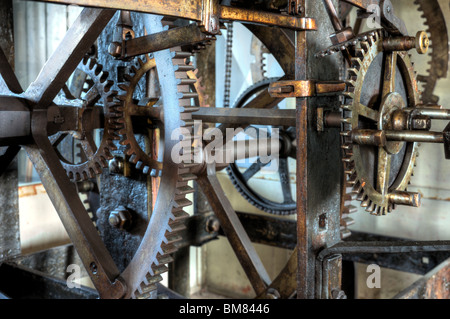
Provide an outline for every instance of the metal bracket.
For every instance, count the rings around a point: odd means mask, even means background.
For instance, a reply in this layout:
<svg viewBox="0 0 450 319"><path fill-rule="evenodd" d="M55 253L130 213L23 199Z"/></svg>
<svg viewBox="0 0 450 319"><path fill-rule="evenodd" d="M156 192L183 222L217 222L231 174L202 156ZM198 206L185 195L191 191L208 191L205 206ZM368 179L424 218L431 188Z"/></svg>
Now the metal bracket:
<svg viewBox="0 0 450 319"><path fill-rule="evenodd" d="M318 95L327 94L332 94L339 93L343 92L346 88L346 84L342 81L330 82L332 81L322 82L314 80L300 80L298 81L292 80L290 81L280 81L271 83L269 88L269 92L270 96L274 98L303 97L310 97Z"/></svg>

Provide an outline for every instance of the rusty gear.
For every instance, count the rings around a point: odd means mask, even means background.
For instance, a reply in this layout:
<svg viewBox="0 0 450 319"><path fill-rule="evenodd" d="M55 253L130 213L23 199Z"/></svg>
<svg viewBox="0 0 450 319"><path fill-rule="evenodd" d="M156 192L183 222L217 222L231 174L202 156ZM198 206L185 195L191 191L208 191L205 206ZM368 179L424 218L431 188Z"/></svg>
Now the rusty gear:
<svg viewBox="0 0 450 319"><path fill-rule="evenodd" d="M114 141L119 139L118 133L121 128L120 119L122 114L119 110L116 98L117 92L110 89L114 83L108 79L108 72L103 71L103 67L92 58L85 58L80 64L78 69L86 74L91 84L89 89L82 100L83 104L79 113L79 129L75 132L61 132L51 137L55 149L60 142L67 136L71 134L82 150L80 163L73 163L76 161L69 161L58 152L61 162L69 177L73 181L80 181L95 177L96 174L100 174L103 168L107 168L107 161L112 158L111 152L117 148L114 144ZM96 107L103 107L104 124L102 138L99 146L97 147L94 141L94 129L91 125L91 118ZM101 106L97 105L100 100Z"/></svg>
<svg viewBox="0 0 450 319"><path fill-rule="evenodd" d="M196 111L196 107L191 106L192 100L197 98L197 94L194 90L196 79L189 78L188 72L194 69L188 61L192 53L182 52L180 48L173 49L155 53L154 57L150 55L138 60L138 64L131 67L132 73L126 77L129 83L119 86L123 91L119 98L122 104L124 127L121 132L122 138L121 144L126 146L126 154L130 156L130 161L145 173L149 173L158 180L157 185L157 196L146 232L134 257L122 275L130 289L131 294L125 297L145 299L153 296L152 292L156 290L156 283L162 280L161 274L168 270L166 264L173 260L171 256L176 250L175 243L181 239L178 232L184 229L183 221L189 216L183 209L193 203L184 197L195 190L187 183L196 178L183 163L179 164L171 156L172 147L178 142L189 142L192 129L192 119L191 112ZM158 73L161 98L164 104L163 109L164 115L157 119L148 117L149 121L153 123L159 122L161 141L157 141L163 154L158 159L153 157L154 149L149 153L143 150L139 145L135 137L135 130L132 119L133 109L137 107L143 109L153 107L154 102L139 106L134 104L133 95L135 88L148 71L156 67ZM162 29L161 17L155 17L151 19L154 28L153 32ZM179 141L170 141L172 132L180 130ZM161 85L161 78L165 81ZM177 105L171 102L177 101Z"/></svg>

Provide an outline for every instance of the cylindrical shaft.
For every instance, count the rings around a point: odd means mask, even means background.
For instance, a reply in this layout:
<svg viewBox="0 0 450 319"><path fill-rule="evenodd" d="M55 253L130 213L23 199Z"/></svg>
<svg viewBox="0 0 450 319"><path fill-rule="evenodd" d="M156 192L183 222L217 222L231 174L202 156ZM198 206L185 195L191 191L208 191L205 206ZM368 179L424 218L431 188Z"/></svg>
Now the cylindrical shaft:
<svg viewBox="0 0 450 319"><path fill-rule="evenodd" d="M443 143L444 141L443 133L435 132L413 131L385 131L386 139L389 141L415 142L432 143Z"/></svg>
<svg viewBox="0 0 450 319"><path fill-rule="evenodd" d="M415 207L419 207L421 198L420 193L402 192L394 192L389 194L389 201L394 204L408 206Z"/></svg>
<svg viewBox="0 0 450 319"><path fill-rule="evenodd" d="M413 117L418 116L426 116L432 118L430 119L446 120L450 120L450 109L446 109L426 108L417 108L419 109L414 109L413 113Z"/></svg>
<svg viewBox="0 0 450 319"><path fill-rule="evenodd" d="M352 141L357 144L361 145L365 145L382 146L386 145L386 136L384 132L385 131L369 130L354 130L352 133Z"/></svg>
<svg viewBox="0 0 450 319"><path fill-rule="evenodd" d="M338 15L335 7L332 1L333 0L323 0L327 12L330 18L332 24L335 30L335 31L339 31L343 29L343 27Z"/></svg>

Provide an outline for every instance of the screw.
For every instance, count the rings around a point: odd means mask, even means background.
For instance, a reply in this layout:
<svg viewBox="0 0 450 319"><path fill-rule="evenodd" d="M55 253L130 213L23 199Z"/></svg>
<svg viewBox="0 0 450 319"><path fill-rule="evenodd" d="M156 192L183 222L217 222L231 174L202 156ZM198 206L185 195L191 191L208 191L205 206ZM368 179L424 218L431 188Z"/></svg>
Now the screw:
<svg viewBox="0 0 450 319"><path fill-rule="evenodd" d="M124 162L123 158L119 157L115 157L109 161L108 164L110 174L123 174L124 172Z"/></svg>
<svg viewBox="0 0 450 319"><path fill-rule="evenodd" d="M427 117L417 117L413 119L411 123L412 130L427 130L431 129L431 119Z"/></svg>
<svg viewBox="0 0 450 319"><path fill-rule="evenodd" d="M60 116L61 115L58 115L54 116L54 121L52 121L56 124L63 124L65 121L64 117Z"/></svg>
<svg viewBox="0 0 450 319"><path fill-rule="evenodd" d="M109 45L108 52L111 56L112 56L116 58L120 58L122 55L122 48L121 43L117 42L113 42Z"/></svg>
<svg viewBox="0 0 450 319"><path fill-rule="evenodd" d="M127 229L130 227L131 223L131 215L129 211L124 207L123 206L119 206L118 208L111 212L108 218L109 224L113 227L120 229Z"/></svg>
<svg viewBox="0 0 450 319"><path fill-rule="evenodd" d="M94 275L98 273L97 272L98 270L96 265L95 262L92 262L90 265L90 269L91 271Z"/></svg>
<svg viewBox="0 0 450 319"><path fill-rule="evenodd" d="M207 220L206 225L206 231L209 233L218 232L220 228L220 224L217 218L213 217L211 217Z"/></svg>

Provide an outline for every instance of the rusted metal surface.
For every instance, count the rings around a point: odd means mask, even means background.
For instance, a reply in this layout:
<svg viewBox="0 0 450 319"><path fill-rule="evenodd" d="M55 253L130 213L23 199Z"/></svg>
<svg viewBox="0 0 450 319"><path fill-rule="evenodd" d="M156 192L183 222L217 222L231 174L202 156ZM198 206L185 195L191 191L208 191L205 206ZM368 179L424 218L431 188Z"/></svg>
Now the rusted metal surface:
<svg viewBox="0 0 450 319"><path fill-rule="evenodd" d="M383 49L386 51L408 51L412 49L416 49L419 54L425 54L428 50L430 42L427 35L425 31L419 31L415 37L394 37L383 40Z"/></svg>
<svg viewBox="0 0 450 319"><path fill-rule="evenodd" d="M322 82L311 80L301 80L299 81L279 81L271 83L269 90L270 95L275 98L298 97L311 97L317 95L324 94L337 93L341 93L346 89L346 84L342 82Z"/></svg>
<svg viewBox="0 0 450 319"><path fill-rule="evenodd" d="M241 109L235 108L228 109L224 108L201 108L192 114L193 119L200 120L204 122L211 123L238 124L246 125L251 124L260 125L283 126L281 125L290 126L295 126L295 110L281 109L259 109L245 108Z"/></svg>
<svg viewBox="0 0 450 319"><path fill-rule="evenodd" d="M3 228L0 234L0 264L4 261L21 253L19 220L18 171L16 156L20 149L20 146L10 146L8 147L0 147L0 188L1 186L0 201L2 204L2 210L0 214L0 224ZM17 93L22 92L21 87L16 78L13 71L14 63L14 41L12 11L12 1L4 1L0 7L0 82L4 81L8 89ZM3 123L2 129L8 127L8 131L16 129L7 126L8 123ZM2 83L0 83L0 92L3 92ZM3 49L8 53L5 56Z"/></svg>
<svg viewBox="0 0 450 319"><path fill-rule="evenodd" d="M448 259L445 261L409 287L405 289L395 296L394 295L394 299L450 299L450 291L449 287L450 279L450 259Z"/></svg>
<svg viewBox="0 0 450 319"><path fill-rule="evenodd" d="M315 255L320 248L327 245L332 245L340 240L339 189L340 178L338 162L332 160L332 158L339 158L339 148L331 146L340 139L337 131L332 129L319 133L316 129L317 124L315 120L316 108L322 105L332 106L339 102L337 97L326 97L297 98L297 223L297 251L298 255L297 282L297 299L315 298L319 292L316 287L315 262ZM313 53L319 51L326 45L329 34L334 32L322 2L310 3L306 7L306 15L318 17L316 22L321 25L321 30L315 33L297 32L296 55L295 64L296 68L295 81L303 81L313 79L319 79L323 81L339 79L339 62L333 59L325 63L315 58ZM326 221L325 227L319 227L320 214Z"/></svg>
<svg viewBox="0 0 450 319"><path fill-rule="evenodd" d="M120 46L120 54L116 56L125 59L144 54L179 46L195 44L212 38L201 32L198 24L189 24L191 25L176 28L154 34L138 37L123 42L123 48ZM114 46L109 48L110 52L117 52L119 45L113 45Z"/></svg>
<svg viewBox="0 0 450 319"><path fill-rule="evenodd" d="M425 18L425 25L428 27L426 31L430 34L432 50L429 54L431 58L431 64L426 75L422 74L418 74L418 81L424 83L422 95L422 100L425 104L438 103L439 97L433 94L439 79L447 77L449 58L449 42L446 21L438 0L418 0L416 1L419 5L419 9Z"/></svg>
<svg viewBox="0 0 450 319"><path fill-rule="evenodd" d="M27 99L38 104L33 108L47 108L64 85L66 81L92 45L114 14L115 10L84 9L78 18L71 27L58 47L47 61L39 74L37 79L29 86L24 95Z"/></svg>
<svg viewBox="0 0 450 319"><path fill-rule="evenodd" d="M20 238L20 234L18 188L18 180L17 161L11 160L3 170L3 173L0 177L0 183L2 191L0 196L0 200L2 204L2 211L0 214L0 223L4 228L0 235L0 263L12 257L20 255L21 251Z"/></svg>
<svg viewBox="0 0 450 319"><path fill-rule="evenodd" d="M257 295L263 294L271 281L245 230L225 194L217 178L214 164L208 166L207 171L198 177L197 182L206 196L215 214L219 220L220 224L230 243L237 257L252 285Z"/></svg>
<svg viewBox="0 0 450 319"><path fill-rule="evenodd" d="M232 20L236 21L287 27L296 30L316 30L317 26L314 19L302 17L289 16L267 12L261 12L239 8L223 6L218 5L218 1L208 0L182 1L170 2L172 1L157 2L142 0L134 1L130 3L116 0L33 0L37 1L66 4L74 4L87 7L110 8L149 13L166 16L179 17L200 22L205 27L205 31L209 33L218 34L218 29L219 21L214 22L214 19Z"/></svg>

